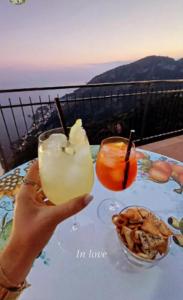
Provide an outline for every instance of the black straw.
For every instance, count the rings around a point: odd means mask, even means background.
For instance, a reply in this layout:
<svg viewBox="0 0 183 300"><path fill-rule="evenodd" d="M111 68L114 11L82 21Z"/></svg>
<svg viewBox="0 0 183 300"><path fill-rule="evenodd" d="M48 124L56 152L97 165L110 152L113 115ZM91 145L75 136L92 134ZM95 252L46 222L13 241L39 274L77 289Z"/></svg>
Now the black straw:
<svg viewBox="0 0 183 300"><path fill-rule="evenodd" d="M130 164L129 159L131 151L133 140L134 135L135 131L136 130L131 130L130 133L129 140L127 148L127 151L125 157L125 161L126 165L124 173L123 188L124 189L126 188L128 177L129 170Z"/></svg>
<svg viewBox="0 0 183 300"><path fill-rule="evenodd" d="M62 108L59 97L57 97L54 99L55 101L58 113L59 119L60 119L61 127L63 127L64 134L68 137L69 137L69 136L65 120Z"/></svg>

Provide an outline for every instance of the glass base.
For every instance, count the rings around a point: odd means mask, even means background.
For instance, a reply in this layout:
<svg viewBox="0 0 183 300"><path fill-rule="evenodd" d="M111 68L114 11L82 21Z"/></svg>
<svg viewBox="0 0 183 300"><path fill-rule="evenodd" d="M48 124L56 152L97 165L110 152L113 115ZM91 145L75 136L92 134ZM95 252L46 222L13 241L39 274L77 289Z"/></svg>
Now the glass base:
<svg viewBox="0 0 183 300"><path fill-rule="evenodd" d="M64 251L68 251L72 253L75 257L78 251L86 251L90 249L92 249L94 243L95 231L95 225L91 219L86 216L82 215L82 218L78 218L79 220L77 223L73 223L73 219L71 218L68 219L61 223L57 228L56 233L56 237L57 243L60 249ZM90 236L90 240L86 238L86 231L88 236Z"/></svg>
<svg viewBox="0 0 183 300"><path fill-rule="evenodd" d="M113 225L112 220L112 216L119 213L122 208L121 204L118 202L113 198L107 198L109 199L104 199L99 205L97 209L97 213L98 217L104 224L109 226L112 227Z"/></svg>

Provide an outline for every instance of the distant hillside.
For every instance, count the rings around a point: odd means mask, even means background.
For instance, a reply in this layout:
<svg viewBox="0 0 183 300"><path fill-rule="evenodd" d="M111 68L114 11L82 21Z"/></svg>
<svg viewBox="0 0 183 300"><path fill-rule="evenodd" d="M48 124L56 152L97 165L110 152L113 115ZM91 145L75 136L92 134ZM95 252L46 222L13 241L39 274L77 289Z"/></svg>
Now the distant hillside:
<svg viewBox="0 0 183 300"><path fill-rule="evenodd" d="M93 78L89 83L115 82L126 81L152 80L163 79L179 79L183 78L183 59L175 60L172 58L161 56L149 56L132 63L115 68Z"/></svg>
<svg viewBox="0 0 183 300"><path fill-rule="evenodd" d="M120 66L105 72L101 74L96 76L89 81L88 84L101 83L112 82L135 81L148 80L179 79L183 79L183 58L178 60L169 57L161 56L149 56L144 58L128 64ZM74 95L81 96L86 96L90 93L95 94L99 93L99 89L95 88L87 88L85 89L79 89L74 92ZM119 87L117 88L112 88L112 90L118 89L119 91ZM100 87L100 92L103 90Z"/></svg>

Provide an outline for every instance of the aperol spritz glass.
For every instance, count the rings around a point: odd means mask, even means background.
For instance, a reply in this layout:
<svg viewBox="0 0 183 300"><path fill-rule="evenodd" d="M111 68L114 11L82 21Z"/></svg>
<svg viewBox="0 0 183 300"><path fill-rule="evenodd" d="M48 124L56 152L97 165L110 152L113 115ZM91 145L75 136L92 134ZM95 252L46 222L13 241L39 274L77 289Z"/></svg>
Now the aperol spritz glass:
<svg viewBox="0 0 183 300"><path fill-rule="evenodd" d="M117 192L123 191L125 189L130 187L135 180L137 173L137 164L135 150L135 146L133 142L128 161L125 160L127 151L128 144L129 140L125 138L121 137L110 137L105 139L101 143L100 149L97 156L96 165L96 169L97 177L104 187L112 191ZM121 207L121 202L116 201L114 197L103 200L98 207L98 217L105 223L110 224L112 216L120 211Z"/></svg>

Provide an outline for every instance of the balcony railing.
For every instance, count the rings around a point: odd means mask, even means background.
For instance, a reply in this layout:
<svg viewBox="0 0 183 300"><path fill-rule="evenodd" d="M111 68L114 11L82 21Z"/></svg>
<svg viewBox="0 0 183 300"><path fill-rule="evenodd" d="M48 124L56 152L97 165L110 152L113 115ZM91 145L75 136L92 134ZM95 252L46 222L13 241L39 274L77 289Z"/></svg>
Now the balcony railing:
<svg viewBox="0 0 183 300"><path fill-rule="evenodd" d="M136 129L136 144L139 145L183 133L183 80L155 80L150 81L127 82L96 84L63 86L4 90L0 90L0 154L1 162L6 170L32 158L37 156L37 138L40 133L46 130L59 126L59 121L54 103L54 98L59 97L61 102L67 126L71 126L77 118L82 118L84 126L87 132L91 144L99 144L103 138L113 135L119 135L128 136L130 128Z"/></svg>

